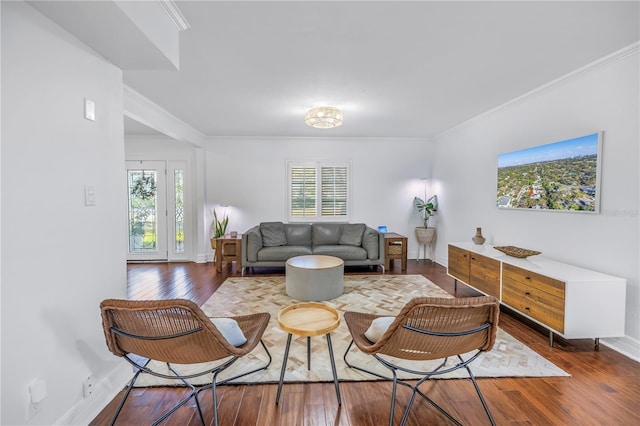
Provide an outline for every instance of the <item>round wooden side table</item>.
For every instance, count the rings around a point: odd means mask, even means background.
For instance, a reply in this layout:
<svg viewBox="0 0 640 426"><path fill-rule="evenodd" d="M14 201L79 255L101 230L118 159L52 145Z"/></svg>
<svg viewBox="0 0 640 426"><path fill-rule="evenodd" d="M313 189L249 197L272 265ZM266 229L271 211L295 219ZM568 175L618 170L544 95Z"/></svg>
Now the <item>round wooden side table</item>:
<svg viewBox="0 0 640 426"><path fill-rule="evenodd" d="M311 361L310 338L314 336L325 335L327 342L338 403L341 406L341 399L330 332L336 329L340 323L340 313L335 309L322 303L306 302L288 306L281 310L278 316L278 323L281 329L288 333L287 341L281 371L276 399L276 404L279 403L289 352L292 336L294 334L307 337L307 361L308 369L310 369Z"/></svg>

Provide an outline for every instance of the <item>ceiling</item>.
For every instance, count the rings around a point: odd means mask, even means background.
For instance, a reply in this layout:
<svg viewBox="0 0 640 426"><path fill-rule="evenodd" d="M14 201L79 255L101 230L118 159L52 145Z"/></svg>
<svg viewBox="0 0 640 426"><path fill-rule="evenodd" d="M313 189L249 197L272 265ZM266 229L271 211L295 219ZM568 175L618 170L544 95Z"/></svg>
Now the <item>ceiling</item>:
<svg viewBox="0 0 640 426"><path fill-rule="evenodd" d="M640 40L639 2L584 1L553 2L485 1L371 1L297 1L271 2L174 1L191 27L180 33L180 70L124 70L124 83L198 131L209 136L429 138ZM343 110L344 125L328 130L312 129L302 122L307 109L320 104L331 104ZM155 131L128 119L125 124L127 134L143 134Z"/></svg>

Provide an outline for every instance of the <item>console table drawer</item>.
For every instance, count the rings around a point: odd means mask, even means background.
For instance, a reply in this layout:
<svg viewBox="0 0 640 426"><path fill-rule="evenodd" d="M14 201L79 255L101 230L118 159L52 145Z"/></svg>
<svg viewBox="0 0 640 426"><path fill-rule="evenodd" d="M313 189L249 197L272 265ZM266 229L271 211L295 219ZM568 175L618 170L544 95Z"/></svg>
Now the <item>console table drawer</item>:
<svg viewBox="0 0 640 426"><path fill-rule="evenodd" d="M502 302L506 304L528 316L537 320L560 333L564 333L564 320L565 316L564 305L564 298L559 298L537 290L524 287L519 285L515 286L503 286Z"/></svg>
<svg viewBox="0 0 640 426"><path fill-rule="evenodd" d="M469 284L470 258L469 251L450 245L448 247L448 273L457 279Z"/></svg>
<svg viewBox="0 0 640 426"><path fill-rule="evenodd" d="M536 303L544 306L548 306L560 312L564 313L565 300L563 296L561 297L554 295L544 291L539 288L515 281L504 282L503 287L503 291L509 291L527 303Z"/></svg>
<svg viewBox="0 0 640 426"><path fill-rule="evenodd" d="M565 283L561 281L520 268L509 264L503 263L502 266L502 281L503 287L518 283L522 284L526 288L530 287L557 297L562 298L564 304L565 290Z"/></svg>
<svg viewBox="0 0 640 426"><path fill-rule="evenodd" d="M500 298L500 262L494 259L474 253L470 253L469 274L469 284L473 287L489 295Z"/></svg>

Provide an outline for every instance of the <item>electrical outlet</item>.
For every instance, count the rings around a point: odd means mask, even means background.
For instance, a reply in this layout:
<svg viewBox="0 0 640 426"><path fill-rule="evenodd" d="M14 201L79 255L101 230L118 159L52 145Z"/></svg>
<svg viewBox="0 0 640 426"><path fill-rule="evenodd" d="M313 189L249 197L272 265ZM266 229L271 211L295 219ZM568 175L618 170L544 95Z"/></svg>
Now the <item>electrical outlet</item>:
<svg viewBox="0 0 640 426"><path fill-rule="evenodd" d="M96 383L95 381L95 377L92 373L84 380L83 385L83 394L84 398L87 398L94 392Z"/></svg>
<svg viewBox="0 0 640 426"><path fill-rule="evenodd" d="M28 388L27 413L27 421L30 421L34 417L41 411L43 402L47 395L47 389L46 382L42 378L36 379L29 383Z"/></svg>
<svg viewBox="0 0 640 426"><path fill-rule="evenodd" d="M35 404L30 401L27 401L27 414L26 412L27 417L26 421L31 421L40 411L40 404Z"/></svg>

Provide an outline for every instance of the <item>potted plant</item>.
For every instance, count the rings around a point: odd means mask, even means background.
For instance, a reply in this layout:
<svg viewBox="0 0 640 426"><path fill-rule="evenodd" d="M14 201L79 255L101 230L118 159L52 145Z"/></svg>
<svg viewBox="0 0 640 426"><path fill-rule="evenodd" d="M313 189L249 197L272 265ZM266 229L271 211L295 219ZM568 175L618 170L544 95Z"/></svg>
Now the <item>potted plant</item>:
<svg viewBox="0 0 640 426"><path fill-rule="evenodd" d="M425 254L424 255L426 258L426 245L431 245L434 241L436 232L435 228L428 226L430 218L434 215L437 210L437 196L435 194L426 200L416 197L414 199L414 205L420 216L424 226L418 227L415 228L415 234L419 245L424 245ZM418 259L419 257L419 250L418 252Z"/></svg>
<svg viewBox="0 0 640 426"><path fill-rule="evenodd" d="M216 239L225 235L228 224L229 219L226 213L220 221L216 211L214 208L213 213L214 219L211 226L211 229L213 236L211 239L211 246L215 251L215 243Z"/></svg>

